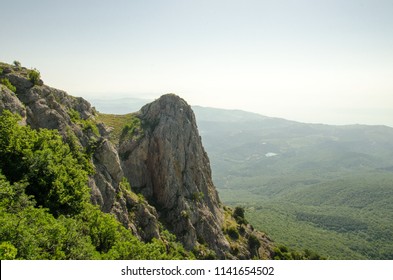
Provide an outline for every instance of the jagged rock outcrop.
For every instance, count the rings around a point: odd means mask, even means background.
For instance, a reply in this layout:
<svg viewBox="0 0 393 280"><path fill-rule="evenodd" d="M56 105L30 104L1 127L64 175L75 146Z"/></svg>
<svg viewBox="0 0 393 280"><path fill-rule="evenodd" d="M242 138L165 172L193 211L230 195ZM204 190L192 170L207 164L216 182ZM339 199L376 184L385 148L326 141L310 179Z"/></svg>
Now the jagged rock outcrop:
<svg viewBox="0 0 393 280"><path fill-rule="evenodd" d="M196 124L195 118L191 108L184 100L173 94L163 96L154 102L143 107L137 115L141 119L143 130L143 136L137 139L126 140L121 143L119 149L120 155L127 155L122 164L126 176L134 188L143 193L154 206L159 209L160 217L182 241L188 249L193 249L198 243L205 243L222 258L229 250L229 245L221 230L221 226L223 222L223 216L217 192L212 182L210 164L206 153L203 148Z"/></svg>
<svg viewBox="0 0 393 280"><path fill-rule="evenodd" d="M11 92L5 85L0 85L0 113L5 109L22 116L22 123L36 129L43 128L58 130L65 140L74 139L81 149L91 150L93 163L95 171L90 177L88 183L91 189L91 198L92 202L99 205L103 211L114 213L119 220L136 234L141 237L145 235L144 228L139 225L144 223L137 219L144 219L146 215L135 215L136 219L131 219L129 213L129 205L127 209L126 199L122 199L119 195L121 181L123 177L123 173L117 151L112 143L106 139L108 133L104 125L97 123L97 131L93 131L92 127L96 125L95 117L96 113L88 101L69 95L65 92L45 85L41 82L35 85L30 81L28 76L29 70L25 68L1 64L3 70L0 75L0 79L8 79L16 88L16 93ZM152 213L152 209L146 205L140 205L136 199L132 200L128 199L129 204L136 208L138 213L146 213L155 218L153 225L152 233L147 235L157 236L158 222L156 213Z"/></svg>
<svg viewBox="0 0 393 280"><path fill-rule="evenodd" d="M140 127L133 128L122 135L118 144L114 143L111 134L113 130L97 120L97 113L85 99L70 96L66 92L46 86L41 80L34 84L28 78L29 69L0 64L3 70L0 74L0 79L7 78L16 88L16 94L4 85L0 85L0 113L4 110L9 110L22 116L21 124L27 124L36 129L43 128L58 130L66 141L83 149L90 155L94 168L88 183L91 189L91 201L101 207L102 211L114 214L120 222L142 240L149 241L153 238L160 238L161 224L175 234L187 249L206 253L211 249L218 258L237 258L246 259L255 256L270 257L269 240L265 235L254 231L251 227L238 224L232 220L229 225L236 225L242 232L242 237L233 243L223 229L228 222L228 210L224 210L212 181L210 163L199 136L194 114L190 106L181 98L173 94L168 94L143 107L135 116L140 122ZM258 238L258 242L249 243L250 238ZM144 196L139 196L130 190L129 181L133 190Z"/></svg>
<svg viewBox="0 0 393 280"><path fill-rule="evenodd" d="M26 111L25 107L15 94L5 86L0 84L0 114L1 114L3 110L8 110L15 113L19 114L22 118L22 123L26 125Z"/></svg>

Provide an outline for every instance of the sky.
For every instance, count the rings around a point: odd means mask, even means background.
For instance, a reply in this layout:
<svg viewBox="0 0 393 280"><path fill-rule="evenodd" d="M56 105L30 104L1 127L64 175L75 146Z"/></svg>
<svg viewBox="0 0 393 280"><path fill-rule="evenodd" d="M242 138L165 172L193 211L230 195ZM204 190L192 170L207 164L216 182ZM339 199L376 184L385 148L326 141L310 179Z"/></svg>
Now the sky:
<svg viewBox="0 0 393 280"><path fill-rule="evenodd" d="M128 97L154 99L165 93L175 93L185 99L189 104L250 111L268 116L313 123L342 124L362 123L393 126L393 1L373 0L300 0L296 1L284 0L113 0L109 1L57 0L0 0L2 19L0 53L0 61L11 63L16 60L26 67L37 68L46 84L66 91L70 94L90 99L104 98L109 99Z"/></svg>

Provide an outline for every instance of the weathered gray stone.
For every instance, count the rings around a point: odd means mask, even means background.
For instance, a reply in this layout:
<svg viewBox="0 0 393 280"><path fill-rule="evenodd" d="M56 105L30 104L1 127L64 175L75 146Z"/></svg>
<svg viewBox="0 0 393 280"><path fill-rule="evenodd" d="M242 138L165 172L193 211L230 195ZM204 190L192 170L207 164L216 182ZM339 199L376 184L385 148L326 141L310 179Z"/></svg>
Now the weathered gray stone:
<svg viewBox="0 0 393 280"><path fill-rule="evenodd" d="M120 154L128 154L122 164L126 176L134 188L142 192L159 211L161 218L182 241L186 248L193 249L198 243L198 239L204 240L221 258L230 247L221 230L223 215L219 205L219 200L217 192L212 182L210 164L206 153L203 148L196 124L195 118L191 108L184 100L173 94L163 96L154 102L143 107L139 114L144 130L144 136L138 140L131 139L123 141L120 145Z"/></svg>
<svg viewBox="0 0 393 280"><path fill-rule="evenodd" d="M109 175L111 180L115 182L120 182L124 175L120 165L120 160L117 152L114 147L108 140L104 139L99 144L94 153L95 162L99 163L106 170Z"/></svg>
<svg viewBox="0 0 393 280"><path fill-rule="evenodd" d="M20 101L15 94L11 91L5 86L1 84L0 85L0 114L5 110L9 110L10 112L19 114L22 118L22 124L26 124L26 109L25 107Z"/></svg>

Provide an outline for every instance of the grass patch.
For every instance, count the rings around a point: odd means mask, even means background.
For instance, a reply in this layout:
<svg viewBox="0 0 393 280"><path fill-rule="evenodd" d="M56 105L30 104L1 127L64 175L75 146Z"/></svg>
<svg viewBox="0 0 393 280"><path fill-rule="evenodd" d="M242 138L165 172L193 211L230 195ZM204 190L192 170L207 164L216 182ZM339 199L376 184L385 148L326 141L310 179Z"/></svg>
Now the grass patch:
<svg viewBox="0 0 393 280"><path fill-rule="evenodd" d="M117 144L121 141L120 140L126 137L130 136L138 131L142 131L140 119L133 113L123 115L107 114L98 113L97 120L103 123L112 129L109 139L114 143Z"/></svg>

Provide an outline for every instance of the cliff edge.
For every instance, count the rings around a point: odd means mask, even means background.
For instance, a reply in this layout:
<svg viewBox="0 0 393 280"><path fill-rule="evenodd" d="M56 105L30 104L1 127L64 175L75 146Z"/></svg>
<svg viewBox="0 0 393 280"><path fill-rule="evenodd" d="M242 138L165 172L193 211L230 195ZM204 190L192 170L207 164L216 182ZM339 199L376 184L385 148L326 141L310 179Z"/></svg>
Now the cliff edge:
<svg viewBox="0 0 393 280"><path fill-rule="evenodd" d="M167 229L176 236L186 249L193 251L197 258L243 259L272 257L272 243L264 234L253 230L243 219L239 222L233 210L222 205L212 181L210 163L201 141L192 109L184 100L173 94L167 94L153 102L142 107L140 111L124 116L110 116L114 119L124 120L119 124L115 125L108 121L108 117L98 112L84 99L70 96L66 92L46 86L41 79L32 80L30 76L32 70L17 66L1 63L0 114L6 109L23 117L20 125L28 125L35 129L45 128L58 130L67 144L77 146L89 156L94 169L89 178L88 184L91 190L91 201L99 206L103 212L111 213L128 229L141 240L148 242L154 238L160 239L163 229Z"/></svg>

